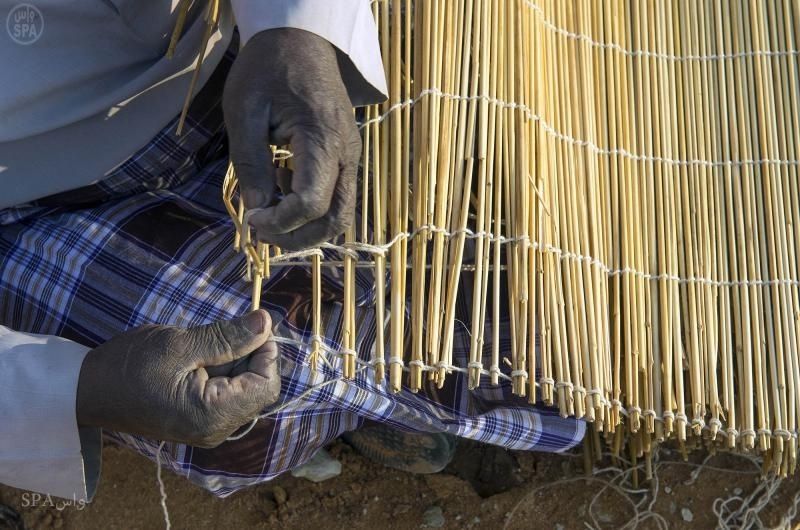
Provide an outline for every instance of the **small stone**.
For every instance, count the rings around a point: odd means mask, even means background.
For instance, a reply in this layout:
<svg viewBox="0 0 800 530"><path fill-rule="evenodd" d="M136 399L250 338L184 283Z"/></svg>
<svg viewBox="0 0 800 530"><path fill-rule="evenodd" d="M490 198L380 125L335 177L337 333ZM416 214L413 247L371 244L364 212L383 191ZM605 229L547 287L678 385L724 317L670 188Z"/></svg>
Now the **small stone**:
<svg viewBox="0 0 800 530"><path fill-rule="evenodd" d="M564 525L560 523L556 523L555 528L555 530L566 530Z"/></svg>
<svg viewBox="0 0 800 530"><path fill-rule="evenodd" d="M687 508L683 508L682 510L681 508L681 515L682 519L686 522L691 522L693 519L693 515L692 511Z"/></svg>
<svg viewBox="0 0 800 530"><path fill-rule="evenodd" d="M285 489L279 486L274 486L272 490L273 495L277 504L281 505L285 504L288 498L288 495Z"/></svg>
<svg viewBox="0 0 800 530"><path fill-rule="evenodd" d="M742 495L743 491L743 489L739 487L738 487L733 490L733 494L737 496L738 496Z"/></svg>
<svg viewBox="0 0 800 530"><path fill-rule="evenodd" d="M667 485L664 489L665 493L670 494L672 493L672 488L668 486Z"/></svg>
<svg viewBox="0 0 800 530"><path fill-rule="evenodd" d="M328 452L323 449L319 449L312 457L309 461L291 471L292 476L298 478L304 478L313 482L317 483L325 481L335 477L341 474L342 467L340 462L330 456Z"/></svg>
<svg viewBox="0 0 800 530"><path fill-rule="evenodd" d="M435 506L431 506L424 512L423 517L424 526L432 528L440 528L444 526L445 522L445 518L441 507Z"/></svg>

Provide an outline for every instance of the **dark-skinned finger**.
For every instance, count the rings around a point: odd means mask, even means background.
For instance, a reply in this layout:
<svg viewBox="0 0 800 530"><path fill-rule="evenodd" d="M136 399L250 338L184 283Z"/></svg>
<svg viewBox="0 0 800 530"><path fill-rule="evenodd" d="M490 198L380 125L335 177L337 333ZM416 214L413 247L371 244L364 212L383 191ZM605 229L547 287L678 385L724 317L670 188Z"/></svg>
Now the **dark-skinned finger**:
<svg viewBox="0 0 800 530"><path fill-rule="evenodd" d="M186 332L189 339L188 354L193 363L192 369L200 367L222 365L229 363L250 354L265 343L271 334L271 318L265 310L256 310L234 320L214 322L208 325L190 329Z"/></svg>
<svg viewBox="0 0 800 530"><path fill-rule="evenodd" d="M339 235L352 225L355 211L357 166L351 166L343 169L342 174L336 188L329 212L323 217L310 222L303 226L286 234L266 234L257 230L258 239L278 246L289 251L293 251L317 245Z"/></svg>
<svg viewBox="0 0 800 530"><path fill-rule="evenodd" d="M291 169L282 167L276 169L276 176L277 184L283 194L286 195L292 193L292 187L291 182L293 173Z"/></svg>
<svg viewBox="0 0 800 530"><path fill-rule="evenodd" d="M222 365L212 366L204 366L207 372L209 377L214 377L221 376L232 377L248 370L249 359L259 351L257 350L253 354Z"/></svg>
<svg viewBox="0 0 800 530"><path fill-rule="evenodd" d="M213 366L204 366L209 378L218 377L234 377L248 371L267 377L276 376L279 371L279 355L277 345L274 340L269 339L249 355L223 365Z"/></svg>
<svg viewBox="0 0 800 530"><path fill-rule="evenodd" d="M228 128L230 159L235 169L245 207L249 209L266 207L272 200L274 195L276 179L273 157L269 147L269 136L270 104L249 109L245 103L225 103L225 118Z"/></svg>
<svg viewBox="0 0 800 530"><path fill-rule="evenodd" d="M339 156L336 151L339 142L337 138L329 138L336 133L304 130L295 134L291 143L295 164L291 181L292 192L288 194L276 205L255 213L250 218L250 224L258 231L271 234L289 233L316 219L322 218L329 210L340 171Z"/></svg>
<svg viewBox="0 0 800 530"><path fill-rule="evenodd" d="M280 358L277 344L274 340L270 339L250 355L247 359L247 363L244 371L249 371L260 375L264 377L279 377L280 369ZM232 375L239 375L235 371Z"/></svg>
<svg viewBox="0 0 800 530"><path fill-rule="evenodd" d="M339 235L352 225L355 209L355 204L357 192L357 176L362 147L361 138L357 130L353 126L347 148L342 157L342 165L329 212L325 216L287 234L269 233L262 230L256 232L258 238L289 250L297 250L322 243Z"/></svg>
<svg viewBox="0 0 800 530"><path fill-rule="evenodd" d="M242 419L242 423L248 419L253 417L277 400L281 387L279 377L264 377L252 372L246 372L231 378L219 377L210 379L207 381L203 398L205 405L215 412L224 416L235 416ZM242 424L237 421L235 427Z"/></svg>

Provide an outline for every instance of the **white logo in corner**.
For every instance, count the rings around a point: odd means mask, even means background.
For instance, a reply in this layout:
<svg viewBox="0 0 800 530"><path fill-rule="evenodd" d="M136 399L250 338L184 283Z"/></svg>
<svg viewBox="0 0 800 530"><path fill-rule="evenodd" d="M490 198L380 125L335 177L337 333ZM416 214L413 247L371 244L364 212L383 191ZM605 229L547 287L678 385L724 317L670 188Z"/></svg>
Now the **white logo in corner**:
<svg viewBox="0 0 800 530"><path fill-rule="evenodd" d="M8 33L13 41L21 45L29 45L35 43L43 33L44 21L41 11L33 5L28 3L17 4L9 13L6 24Z"/></svg>

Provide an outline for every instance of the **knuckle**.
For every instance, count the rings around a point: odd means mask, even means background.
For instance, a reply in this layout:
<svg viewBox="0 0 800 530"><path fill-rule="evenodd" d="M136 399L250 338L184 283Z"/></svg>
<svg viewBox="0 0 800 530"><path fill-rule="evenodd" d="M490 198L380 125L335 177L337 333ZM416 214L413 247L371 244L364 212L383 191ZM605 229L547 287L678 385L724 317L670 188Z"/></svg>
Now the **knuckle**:
<svg viewBox="0 0 800 530"><path fill-rule="evenodd" d="M360 158L361 152L363 148L363 142L362 138L357 129L355 129L352 134L348 146L352 156L356 157L357 159Z"/></svg>
<svg viewBox="0 0 800 530"><path fill-rule="evenodd" d="M280 395L281 385L280 380L276 380L273 384L272 381L266 390L265 395L265 406L273 405L278 399Z"/></svg>
<svg viewBox="0 0 800 530"><path fill-rule="evenodd" d="M312 245L318 245L326 241L328 241L340 235L347 229L347 225L342 221L334 218L334 217L330 215L319 221L318 229L313 236L308 236L307 246Z"/></svg>
<svg viewBox="0 0 800 530"><path fill-rule="evenodd" d="M306 214L311 219L317 219L323 216L327 213L328 207L322 199L318 197L314 197L310 198L304 198L301 202L301 207Z"/></svg>
<svg viewBox="0 0 800 530"><path fill-rule="evenodd" d="M352 226L354 219L354 214L348 211L344 211L335 216L332 216L328 224L328 228L326 231L328 238L333 237L346 231Z"/></svg>
<svg viewBox="0 0 800 530"><path fill-rule="evenodd" d="M342 221L338 221L328 220L317 238L319 241L314 241L313 245L317 245L335 238L345 232L349 227L349 223Z"/></svg>
<svg viewBox="0 0 800 530"><path fill-rule="evenodd" d="M218 321L210 324L206 327L208 334L207 340L209 345L213 344L217 344L221 350L227 352L232 351L231 341L226 334L227 327L222 324L222 322Z"/></svg>

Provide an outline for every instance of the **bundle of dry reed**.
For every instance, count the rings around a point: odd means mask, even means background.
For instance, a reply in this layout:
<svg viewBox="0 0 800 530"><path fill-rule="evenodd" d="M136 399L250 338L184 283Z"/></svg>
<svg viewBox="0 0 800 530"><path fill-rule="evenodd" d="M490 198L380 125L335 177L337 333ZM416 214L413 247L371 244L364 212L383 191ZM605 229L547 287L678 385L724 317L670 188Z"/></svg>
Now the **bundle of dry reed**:
<svg viewBox="0 0 800 530"><path fill-rule="evenodd" d="M766 454L765 467L783 475L795 471L800 410L800 276L797 250L800 245L800 80L799 76L800 4L791 0L671 1L617 0L382 0L373 2L390 88L389 101L368 109L363 127L365 140L362 230L346 234L341 263L346 277L343 351L352 351L355 333L353 271L358 264L349 249L372 254L378 295L375 377L382 382L387 361L391 387L417 389L425 376L442 384L451 368L456 297L468 271L472 291L471 354L467 368L472 388L487 376L493 384L510 377L515 393L559 408L561 413L594 422L587 444L599 453L601 436L618 452L625 440L633 458L648 454L665 438L676 437L683 447L700 443ZM322 259L319 251L275 257L278 250L249 244L243 209L233 207L235 174L226 179L225 200L236 222L254 279L254 306L270 266L304 263L313 268L317 293ZM404 344L406 320L391 318L384 352L384 298L392 315L400 315L410 301L410 344ZM511 317L512 351L500 351L498 319L505 310ZM491 365L482 364L483 343L493 344ZM356 361L345 355L344 375L353 376ZM393 279L388 291L384 282L387 270Z"/></svg>

